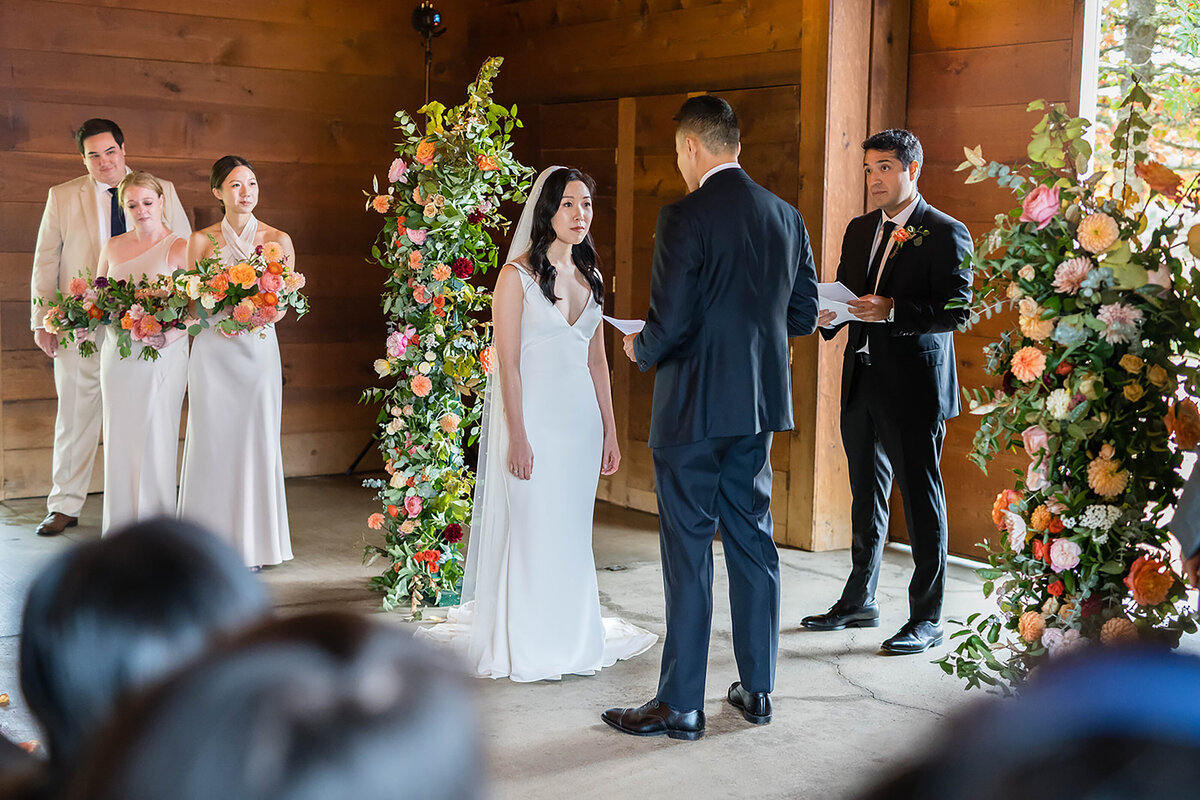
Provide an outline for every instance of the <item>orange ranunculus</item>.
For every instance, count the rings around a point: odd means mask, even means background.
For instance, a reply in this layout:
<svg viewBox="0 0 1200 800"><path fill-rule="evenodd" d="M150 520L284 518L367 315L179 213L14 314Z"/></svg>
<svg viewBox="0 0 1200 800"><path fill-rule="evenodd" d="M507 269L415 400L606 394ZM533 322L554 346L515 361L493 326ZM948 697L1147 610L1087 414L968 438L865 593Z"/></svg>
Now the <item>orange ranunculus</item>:
<svg viewBox="0 0 1200 800"><path fill-rule="evenodd" d="M1032 543L1032 554L1035 559L1044 561L1047 560L1049 549L1041 538L1035 538Z"/></svg>
<svg viewBox="0 0 1200 800"><path fill-rule="evenodd" d="M423 200L419 186L414 186L412 193L412 197L413 201L419 205L424 206L426 202Z"/></svg>
<svg viewBox="0 0 1200 800"><path fill-rule="evenodd" d="M483 154L477 154L476 159L477 168L483 171L499 170L499 165L492 156Z"/></svg>
<svg viewBox="0 0 1200 800"><path fill-rule="evenodd" d="M257 281L258 277L253 267L243 261L231 267L228 272L230 283L239 285L244 289L248 289L253 287Z"/></svg>
<svg viewBox="0 0 1200 800"><path fill-rule="evenodd" d="M444 308L434 308L432 312L434 316L441 318L446 318L446 312Z"/></svg>
<svg viewBox="0 0 1200 800"><path fill-rule="evenodd" d="M88 309L88 314L89 318L94 319L102 319L103 313L99 307L93 306Z"/></svg>
<svg viewBox="0 0 1200 800"><path fill-rule="evenodd" d="M1047 586L1047 592L1053 596L1058 597L1063 595L1065 588L1064 584L1061 580L1057 580Z"/></svg>
<svg viewBox="0 0 1200 800"><path fill-rule="evenodd" d="M283 247L277 242L272 241L264 243L262 253L263 258L269 261L279 261L284 255Z"/></svg>
<svg viewBox="0 0 1200 800"><path fill-rule="evenodd" d="M130 330L134 327L135 321L130 314L126 313L122 317L120 322L122 329Z"/></svg>
<svg viewBox="0 0 1200 800"><path fill-rule="evenodd" d="M266 271L271 274L277 275L281 275L284 271L283 265L278 262L269 262L266 268Z"/></svg>
<svg viewBox="0 0 1200 800"><path fill-rule="evenodd" d="M1174 436L1178 447L1182 450L1194 450L1200 442L1200 414L1194 401L1188 398L1181 401L1175 402L1164 418L1169 434Z"/></svg>
<svg viewBox="0 0 1200 800"><path fill-rule="evenodd" d="M262 304L265 305L275 306L278 302L278 295L273 292L266 292L258 294L262 299Z"/></svg>
<svg viewBox="0 0 1200 800"><path fill-rule="evenodd" d="M488 345L481 350L479 354L479 361L485 374L491 374L493 370L494 360L494 346Z"/></svg>
<svg viewBox="0 0 1200 800"><path fill-rule="evenodd" d="M1165 601L1169 591L1176 581L1167 564L1143 554L1132 564L1124 582L1129 589L1135 602L1144 606L1156 606Z"/></svg>
<svg viewBox="0 0 1200 800"><path fill-rule="evenodd" d="M432 163L434 159L436 151L436 145L427 139L423 139L418 145L414 156L414 160L424 165L428 165Z"/></svg>
<svg viewBox="0 0 1200 800"><path fill-rule="evenodd" d="M206 284L216 292L221 293L226 292L230 284L228 273L221 272L211 278Z"/></svg>
<svg viewBox="0 0 1200 800"><path fill-rule="evenodd" d="M998 529L1003 530L1005 527L1005 520L1004 513L1009 510L1011 504L1019 503L1023 498L1023 494L1016 490L1008 489L1004 489L997 496L994 502L992 512L992 518ZM485 365L485 372L490 372L489 368ZM481 363L483 360L481 353Z"/></svg>
<svg viewBox="0 0 1200 800"><path fill-rule="evenodd" d="M1055 516L1050 521L1048 529L1050 533L1055 534L1061 533L1066 528L1059 517Z"/></svg>
<svg viewBox="0 0 1200 800"><path fill-rule="evenodd" d="M1135 172L1137 176L1147 183L1150 189L1176 201L1180 200L1182 195L1182 177L1162 164L1155 162L1143 162L1135 166Z"/></svg>
<svg viewBox="0 0 1200 800"><path fill-rule="evenodd" d="M410 380L410 387L413 393L419 397L424 397L428 396L432 389L432 382L426 375L417 375Z"/></svg>
<svg viewBox="0 0 1200 800"><path fill-rule="evenodd" d="M399 512L399 508L393 504L389 504L386 508L388 515L394 518L398 516Z"/></svg>
<svg viewBox="0 0 1200 800"><path fill-rule="evenodd" d="M435 308L439 309L444 308L446 301L445 295L438 294L433 297L432 302Z"/></svg>
<svg viewBox="0 0 1200 800"><path fill-rule="evenodd" d="M1024 382L1031 382L1040 378L1045 369L1046 363L1046 353L1035 347L1027 346L1018 350L1012 357L1011 371L1016 378Z"/></svg>
<svg viewBox="0 0 1200 800"><path fill-rule="evenodd" d="M368 518L368 526L374 530L381 530L384 524L384 516L380 513L373 513Z"/></svg>

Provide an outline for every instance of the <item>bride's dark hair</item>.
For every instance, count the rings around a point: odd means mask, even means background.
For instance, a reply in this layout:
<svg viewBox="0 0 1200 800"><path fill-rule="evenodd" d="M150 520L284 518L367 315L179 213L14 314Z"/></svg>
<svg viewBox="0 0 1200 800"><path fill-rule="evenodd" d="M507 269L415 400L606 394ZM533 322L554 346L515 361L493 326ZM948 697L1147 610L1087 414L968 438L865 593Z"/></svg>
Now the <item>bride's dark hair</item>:
<svg viewBox="0 0 1200 800"><path fill-rule="evenodd" d="M567 185L575 181L583 182L592 196L595 192L595 182L592 177L581 171L573 168L563 168L551 173L544 183L533 214L530 238L531 242L528 258L530 272L551 304L558 300L554 293L556 270L549 262L546 255L549 248L557 238L552 223ZM572 247L572 259L587 282L597 303L602 305L604 294L603 279L599 270L599 259L589 230L582 242Z"/></svg>

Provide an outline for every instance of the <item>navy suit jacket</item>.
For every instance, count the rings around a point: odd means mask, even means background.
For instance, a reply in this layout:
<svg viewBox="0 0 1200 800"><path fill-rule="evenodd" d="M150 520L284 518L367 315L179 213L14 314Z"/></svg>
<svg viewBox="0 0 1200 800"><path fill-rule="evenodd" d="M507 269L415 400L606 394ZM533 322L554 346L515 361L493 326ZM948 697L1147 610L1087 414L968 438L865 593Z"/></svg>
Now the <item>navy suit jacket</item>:
<svg viewBox="0 0 1200 800"><path fill-rule="evenodd" d="M953 331L967 320L968 307L946 308L950 300L970 300L971 275L962 263L974 247L966 226L929 205L919 195L906 227L929 230L919 246L911 241L895 250L881 268L877 290L866 285L872 245L883 212L877 210L851 220L844 235L837 279L858 296L874 293L894 300L894 321L877 323L852 322L820 331L829 340L843 327L851 328L851 342L857 327L865 327L873 369L877 371L898 415L917 422L956 417L960 409ZM853 347L845 348L841 393L843 408L847 404L858 359Z"/></svg>
<svg viewBox="0 0 1200 800"><path fill-rule="evenodd" d="M664 447L717 438L786 430L793 427L788 337L813 333L817 314L816 270L806 228L797 209L753 182L741 168L731 168L712 174L700 188L660 211L656 227L649 311L645 327L634 341L634 351L641 371L656 367L649 446Z"/></svg>

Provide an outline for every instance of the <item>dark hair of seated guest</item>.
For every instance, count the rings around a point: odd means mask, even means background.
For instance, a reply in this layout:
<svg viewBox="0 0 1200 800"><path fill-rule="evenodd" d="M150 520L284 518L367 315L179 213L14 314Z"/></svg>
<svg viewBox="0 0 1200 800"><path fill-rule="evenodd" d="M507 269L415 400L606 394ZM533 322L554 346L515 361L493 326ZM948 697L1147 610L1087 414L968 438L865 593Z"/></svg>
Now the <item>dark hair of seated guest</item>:
<svg viewBox="0 0 1200 800"><path fill-rule="evenodd" d="M269 599L263 585L245 569L236 553L203 528L171 518L144 521L74 548L54 560L33 581L24 608L20 649L20 683L27 704L44 729L51 785L60 782L96 731L129 694L160 679L199 654L217 638L239 630L269 613Z"/></svg>
<svg viewBox="0 0 1200 800"><path fill-rule="evenodd" d="M243 800L331 800L381 797L468 800L482 796L480 740L472 695L460 673L403 629L347 614L327 613L273 621L249 632L188 667L120 712L84 762L65 797L80 800L211 800L216 797Z"/></svg>
<svg viewBox="0 0 1200 800"><path fill-rule="evenodd" d="M954 716L935 747L928 748L918 761L861 796L860 800L1005 800L1032 796L1062 800L1115 800L1119 798L1194 798L1200 785L1200 659L1154 650L1129 649L1109 651L1093 648L1039 668L1016 697L977 703Z"/></svg>

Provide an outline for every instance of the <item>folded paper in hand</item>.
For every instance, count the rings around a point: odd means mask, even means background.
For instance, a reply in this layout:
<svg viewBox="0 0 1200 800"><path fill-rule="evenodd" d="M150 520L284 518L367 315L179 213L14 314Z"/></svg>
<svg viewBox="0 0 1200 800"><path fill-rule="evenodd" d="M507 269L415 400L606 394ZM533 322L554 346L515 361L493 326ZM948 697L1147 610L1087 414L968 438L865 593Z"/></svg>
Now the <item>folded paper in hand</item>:
<svg viewBox="0 0 1200 800"><path fill-rule="evenodd" d="M645 324L645 320L632 320L620 319L607 316L603 316L603 319L619 330L622 334L627 335L639 333L643 329Z"/></svg>
<svg viewBox="0 0 1200 800"><path fill-rule="evenodd" d="M819 311L833 311L836 315L830 326L858 320L850 311L848 304L859 298L841 282L818 283Z"/></svg>

